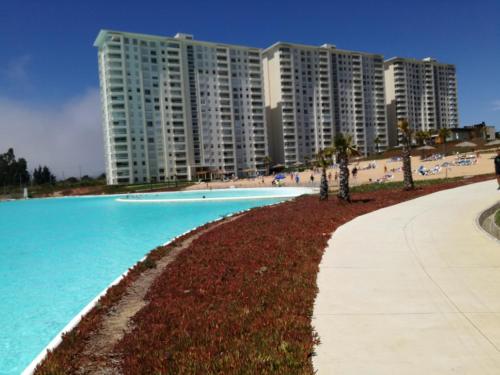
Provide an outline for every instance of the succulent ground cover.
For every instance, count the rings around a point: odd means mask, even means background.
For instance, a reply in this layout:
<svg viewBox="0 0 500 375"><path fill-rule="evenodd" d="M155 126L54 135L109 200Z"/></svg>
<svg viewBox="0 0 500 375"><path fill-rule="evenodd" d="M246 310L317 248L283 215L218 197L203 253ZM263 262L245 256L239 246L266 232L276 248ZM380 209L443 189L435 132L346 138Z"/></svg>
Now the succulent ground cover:
<svg viewBox="0 0 500 375"><path fill-rule="evenodd" d="M176 248L185 244L186 238L182 238L167 246L155 249L144 262L136 265L121 283L111 289L73 331L65 335L60 346L47 357L37 369L37 374L57 374L86 373L85 369L93 368L97 373L153 374L313 374L312 358L316 340L311 323L314 299L317 293L316 278L321 257L332 232L341 225L360 215L430 193L492 178L490 176L479 176L468 179L447 181L419 187L415 190L387 189L352 193L353 203L343 203L333 197L326 201L319 201L318 196L306 196L274 206L257 208L219 225L209 225L187 236L197 235L153 281L144 297L145 305L129 320L126 332L108 348L106 357L93 358L88 346L116 307L141 276ZM88 368L89 361L99 362Z"/></svg>

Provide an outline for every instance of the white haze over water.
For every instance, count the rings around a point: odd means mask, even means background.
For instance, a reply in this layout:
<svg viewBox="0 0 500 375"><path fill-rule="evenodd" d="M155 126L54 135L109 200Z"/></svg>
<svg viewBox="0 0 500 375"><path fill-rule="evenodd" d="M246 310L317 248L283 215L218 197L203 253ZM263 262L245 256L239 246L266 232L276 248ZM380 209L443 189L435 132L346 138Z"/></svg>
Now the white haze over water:
<svg viewBox="0 0 500 375"><path fill-rule="evenodd" d="M14 147L16 157L23 157L27 159L30 172L39 165L47 165L58 178L73 176L78 177L81 169L82 175L97 175L104 172L104 163L99 91L95 88L87 90L83 95L71 98L57 105L34 106L22 101L10 99L0 96L0 153L6 152L9 147Z"/></svg>

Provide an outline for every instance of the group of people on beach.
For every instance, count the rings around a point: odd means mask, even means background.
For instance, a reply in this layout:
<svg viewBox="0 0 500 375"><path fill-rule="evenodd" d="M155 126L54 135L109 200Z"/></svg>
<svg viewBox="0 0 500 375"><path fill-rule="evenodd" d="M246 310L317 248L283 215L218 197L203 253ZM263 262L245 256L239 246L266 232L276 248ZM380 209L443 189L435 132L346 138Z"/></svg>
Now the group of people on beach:
<svg viewBox="0 0 500 375"><path fill-rule="evenodd" d="M272 186L283 186L288 177L291 185L307 185L314 186L322 172L320 168L314 168L310 170L309 178L305 177L303 172L296 171L275 173L271 182ZM448 169L452 166L460 166L462 165L452 161L450 162L446 161L437 167L427 168L420 164L413 172L423 176L441 174L443 169ZM383 169L383 177L377 178L368 178L367 182L371 183L375 182L382 183L393 179L395 174L403 172L401 166L389 168L384 162ZM355 182L360 171L376 169L377 165L377 161L371 161L366 165L354 164L350 170L350 174ZM330 185L337 184L339 179L338 165L332 165L327 174L327 180ZM496 176L498 183L498 190L500 190L500 149L498 149L496 157L494 157L494 165ZM266 182L265 174L258 174L254 179L264 186ZM400 161L400 158L395 158L385 161L388 163ZM434 159L443 159L442 154ZM234 175L231 181L235 182L237 179ZM206 181L207 189L212 187Z"/></svg>
<svg viewBox="0 0 500 375"><path fill-rule="evenodd" d="M301 181L301 176L300 172L289 172L288 176L291 183L295 183L296 185L300 185ZM328 184L337 183L339 178L339 174L336 168L333 174L331 170L327 173ZM309 184L314 185L316 179L315 175L321 174L321 170L314 168L316 169L312 169L311 173L309 176ZM356 180L359 170L363 169L356 166L354 166L351 171L351 174L354 180L355 178ZM283 185L282 179L274 177L271 182L272 185L279 186ZM265 183L264 176L260 176L261 182L263 184Z"/></svg>

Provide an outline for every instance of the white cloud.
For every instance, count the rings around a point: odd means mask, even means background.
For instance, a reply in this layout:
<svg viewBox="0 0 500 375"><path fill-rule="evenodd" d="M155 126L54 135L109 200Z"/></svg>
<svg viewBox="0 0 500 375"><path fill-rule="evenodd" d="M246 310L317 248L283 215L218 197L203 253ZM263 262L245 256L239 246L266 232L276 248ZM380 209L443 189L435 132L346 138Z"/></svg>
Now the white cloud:
<svg viewBox="0 0 500 375"><path fill-rule="evenodd" d="M492 110L495 111L500 111L500 99L498 100L494 100L492 103Z"/></svg>
<svg viewBox="0 0 500 375"><path fill-rule="evenodd" d="M29 79L28 71L28 67L32 60L30 55L23 55L15 58L9 61L6 66L0 69L1 76L7 81L25 90L32 90L32 85Z"/></svg>
<svg viewBox="0 0 500 375"><path fill-rule="evenodd" d="M25 157L28 161L30 170L39 165L48 165L57 176L78 176L80 167L83 174L95 175L104 172L101 119L99 94L98 89L93 88L86 91L83 95L69 99L59 105L37 107L21 101L14 100L4 97L0 97L0 153L5 152L9 147L13 147L17 157Z"/></svg>

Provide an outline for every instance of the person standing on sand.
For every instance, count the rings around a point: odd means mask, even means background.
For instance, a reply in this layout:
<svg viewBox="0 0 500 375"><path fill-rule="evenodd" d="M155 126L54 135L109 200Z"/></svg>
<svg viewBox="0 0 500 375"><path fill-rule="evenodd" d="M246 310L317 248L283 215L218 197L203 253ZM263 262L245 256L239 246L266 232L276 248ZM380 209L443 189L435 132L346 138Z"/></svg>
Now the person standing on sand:
<svg viewBox="0 0 500 375"><path fill-rule="evenodd" d="M314 175L312 174L311 173L310 178L311 185L314 184Z"/></svg>
<svg viewBox="0 0 500 375"><path fill-rule="evenodd" d="M497 149L497 155L494 160L496 177L497 178L498 186L497 190L500 190L500 149Z"/></svg>

